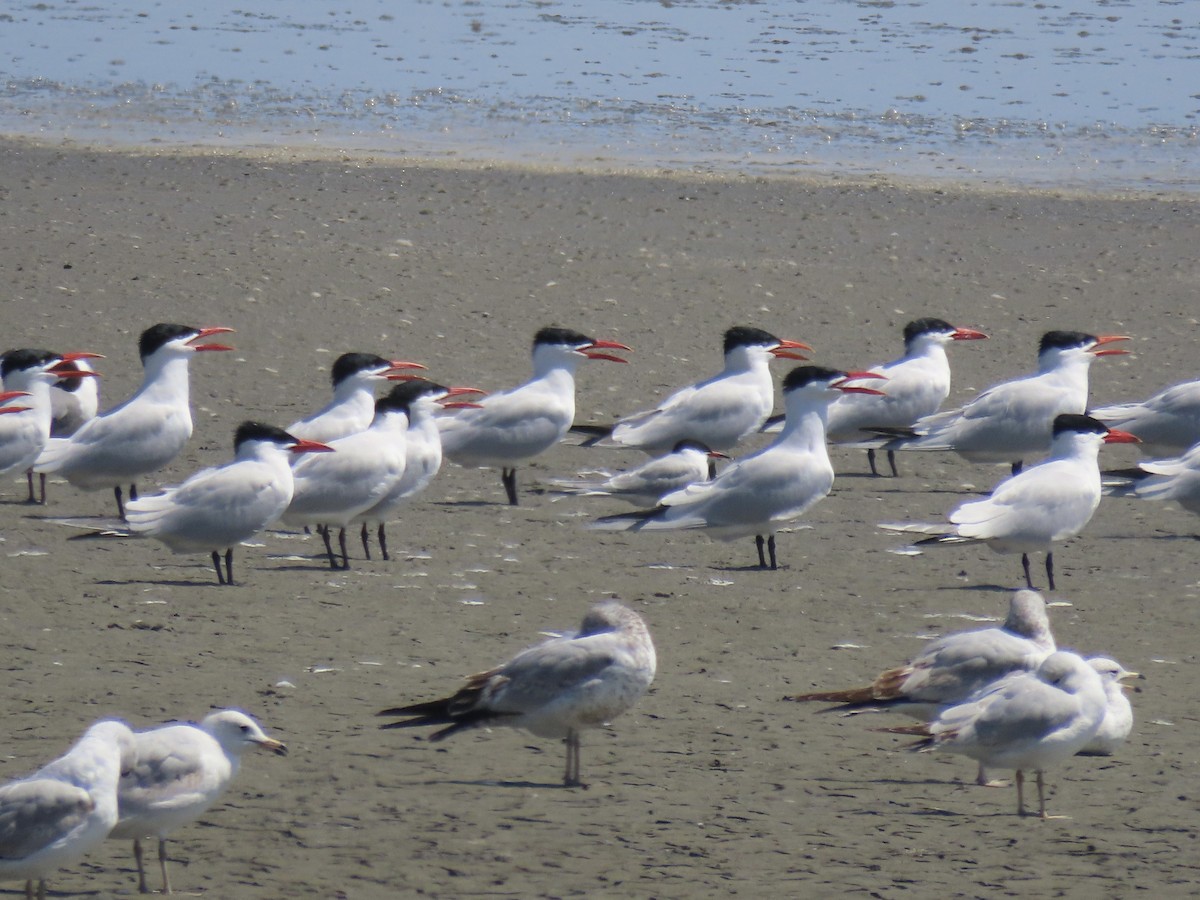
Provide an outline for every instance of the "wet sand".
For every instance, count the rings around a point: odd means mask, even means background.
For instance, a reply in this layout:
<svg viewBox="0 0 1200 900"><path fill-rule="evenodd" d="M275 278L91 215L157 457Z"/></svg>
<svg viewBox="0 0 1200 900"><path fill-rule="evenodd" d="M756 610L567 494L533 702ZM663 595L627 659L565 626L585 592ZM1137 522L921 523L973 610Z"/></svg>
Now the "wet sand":
<svg viewBox="0 0 1200 900"><path fill-rule="evenodd" d="M562 445L522 472L524 506L507 508L497 473L448 467L389 533L395 558L331 573L315 537L275 532L237 551L237 588L217 588L207 559L175 556L153 542L85 540L53 518L110 515L113 498L52 481L47 508L25 506L23 478L0 484L0 617L7 684L2 777L18 777L57 753L98 716L121 715L137 728L238 705L291 747L290 757L250 756L226 800L172 842L174 887L212 897L569 896L1117 896L1194 893L1199 781L1196 754L1197 519L1173 508L1107 499L1084 535L1059 548L1051 619L1060 645L1111 655L1147 676L1135 698L1136 730L1117 758L1075 761L1049 773L1051 822L1014 816L1014 791L976 788L968 759L902 752L906 740L873 731L896 718L837 718L780 699L809 688L852 686L917 651L921 638L1003 615L1020 561L967 546L907 559L887 551L904 541L877 531L878 521L932 521L1004 473L943 454L901 455L901 479L867 478L862 451L835 450L836 487L799 530L779 536L780 572L756 571L753 542L584 532L584 520L625 507L537 492L538 479L639 461L637 454ZM6 144L0 215L0 344L100 351L105 407L137 387L136 334L157 320L236 327L236 353L203 355L191 364L195 436L160 485L228 458L233 428L248 417L285 425L326 401L328 364L347 349L420 359L438 380L499 389L526 377L531 333L551 322L633 345L630 365L588 363L578 374L578 422L603 422L647 406L667 389L718 369L721 331L741 322L813 344L819 363L856 368L896 357L904 322L930 314L988 331L991 341L953 347L954 399L1032 368L1039 334L1052 327L1134 335L1132 356L1099 360L1092 370L1094 403L1141 397L1196 375L1198 210L1195 201L948 190L878 184L432 167L361 159L152 155ZM562 747L514 731L475 732L442 744L377 728L375 710L455 690L461 677L503 660L549 629L575 627L591 599L620 596L647 618L659 648L659 677L636 711L583 739L584 790L561 789ZM126 896L136 892L128 845L111 843L50 882L54 891ZM1131 465L1135 450L1106 448L1106 464Z"/></svg>

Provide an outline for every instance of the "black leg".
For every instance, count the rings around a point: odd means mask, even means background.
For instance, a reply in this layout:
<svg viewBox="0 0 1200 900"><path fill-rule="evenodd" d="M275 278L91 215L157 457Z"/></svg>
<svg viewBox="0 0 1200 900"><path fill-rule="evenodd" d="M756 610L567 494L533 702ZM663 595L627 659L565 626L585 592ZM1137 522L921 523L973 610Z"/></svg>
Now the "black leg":
<svg viewBox="0 0 1200 900"><path fill-rule="evenodd" d="M118 516L123 522L126 518L123 503L123 496L121 487L119 485L114 487L114 494L116 501L118 512Z"/></svg>
<svg viewBox="0 0 1200 900"><path fill-rule="evenodd" d="M1049 590L1054 592L1055 588L1055 584L1053 568L1053 555L1051 551L1048 551L1046 557L1046 568Z"/></svg>
<svg viewBox="0 0 1200 900"><path fill-rule="evenodd" d="M37 502L34 486L33 468L31 467L26 471L28 488L28 498L27 502L30 504L36 504Z"/></svg>
<svg viewBox="0 0 1200 900"><path fill-rule="evenodd" d="M230 585L234 584L232 575L233 565L233 548L231 547L226 550L225 558L226 576L226 583Z"/></svg>
<svg viewBox="0 0 1200 900"><path fill-rule="evenodd" d="M323 538L330 567L334 569L338 568L332 545L328 526L319 523L316 527L318 532Z"/></svg>
<svg viewBox="0 0 1200 900"><path fill-rule="evenodd" d="M868 462L870 467L871 473L874 476L879 476L879 474L876 463L876 452L874 448L868 448L867 453Z"/></svg>
<svg viewBox="0 0 1200 900"><path fill-rule="evenodd" d="M517 491L516 472L516 468L502 468L502 482L506 491L509 504L516 507L519 504Z"/></svg>
<svg viewBox="0 0 1200 900"><path fill-rule="evenodd" d="M129 497L131 501L136 501L138 498L138 494L137 487L136 483L131 483L129 491Z"/></svg>
<svg viewBox="0 0 1200 900"><path fill-rule="evenodd" d="M40 504L45 505L47 501L46 490L46 483L47 477L45 473L39 473L40 495Z"/></svg>
<svg viewBox="0 0 1200 900"><path fill-rule="evenodd" d="M1023 771L1018 769L1016 772L1016 777L1015 779L1017 791L1018 815L1023 817L1025 814L1023 798L1024 776Z"/></svg>
<svg viewBox="0 0 1200 900"><path fill-rule="evenodd" d="M223 574L221 566L220 555L217 550L212 550L211 555L212 560L219 584L224 584Z"/></svg>
<svg viewBox="0 0 1200 900"><path fill-rule="evenodd" d="M370 560L371 558L369 547L369 531L366 521L363 521L361 528L360 537L364 553L365 559Z"/></svg>
<svg viewBox="0 0 1200 900"><path fill-rule="evenodd" d="M896 463L896 454L894 450L887 450L887 457L893 477L899 477L898 469Z"/></svg>
<svg viewBox="0 0 1200 900"><path fill-rule="evenodd" d="M382 557L385 561L390 559L387 546L386 537L385 524L382 520L379 524L377 535Z"/></svg>
<svg viewBox="0 0 1200 900"><path fill-rule="evenodd" d="M1018 474L1022 471L1023 467L1023 460L1018 460L1011 463L1011 474L1014 476Z"/></svg>
<svg viewBox="0 0 1200 900"><path fill-rule="evenodd" d="M346 529L344 527L339 529L339 545L342 557L342 569L349 570L349 561L347 549Z"/></svg>
<svg viewBox="0 0 1200 900"><path fill-rule="evenodd" d="M1031 580L1030 569L1030 564L1028 554L1024 553L1022 555L1022 561L1027 587L1029 589L1033 591L1034 587Z"/></svg>
<svg viewBox="0 0 1200 900"><path fill-rule="evenodd" d="M767 564L764 550L765 540L762 535L756 535L755 541L758 554L759 564L760 568L766 568Z"/></svg>
<svg viewBox="0 0 1200 900"><path fill-rule="evenodd" d="M767 544L770 560L770 568L773 570L777 570L776 544L775 534L771 534L768 539Z"/></svg>

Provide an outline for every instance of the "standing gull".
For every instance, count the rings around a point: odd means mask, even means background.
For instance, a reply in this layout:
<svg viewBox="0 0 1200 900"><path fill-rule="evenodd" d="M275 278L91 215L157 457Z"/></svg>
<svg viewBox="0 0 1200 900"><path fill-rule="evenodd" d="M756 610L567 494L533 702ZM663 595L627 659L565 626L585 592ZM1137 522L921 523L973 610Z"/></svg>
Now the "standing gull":
<svg viewBox="0 0 1200 900"><path fill-rule="evenodd" d="M37 897L45 900L45 875L76 862L103 841L118 820L117 785L120 773L134 762L134 735L123 722L103 721L92 725L68 753L28 777L0 786L0 880L25 880L27 898L33 898L33 880L38 880Z"/></svg>
<svg viewBox="0 0 1200 900"><path fill-rule="evenodd" d="M1132 706L1126 694L1130 686L1123 683L1126 679L1139 678L1139 673L1128 671L1115 660L1105 657L1093 657L1087 661L1100 675L1106 695L1106 709L1102 724L1090 743L1079 751L1079 755L1092 756L1111 756L1124 744L1132 730L1134 720Z"/></svg>
<svg viewBox="0 0 1200 900"><path fill-rule="evenodd" d="M238 771L242 753L249 748L267 749L284 756L288 751L284 744L267 736L253 719L238 710L223 710L209 715L199 725L177 724L135 733L136 761L121 776L118 788L119 819L108 836L117 839L133 839L140 893L148 893L141 842L142 837L157 836L164 894L172 893L167 867L166 836L171 832L197 819L222 795Z"/></svg>
<svg viewBox="0 0 1200 900"><path fill-rule="evenodd" d="M1101 677L1093 667L1074 653L1059 650L1045 659L1036 671L1009 676L967 702L947 709L925 727L929 735L912 749L945 751L965 755L985 766L1016 769L1018 815L1024 815L1023 788L1025 770L1036 770L1040 816L1045 820L1044 770L1082 751L1095 738L1105 716L1107 702ZM896 729L900 733L911 733L911 729Z"/></svg>
<svg viewBox="0 0 1200 900"><path fill-rule="evenodd" d="M633 707L650 686L656 671L656 651L642 617L615 600L593 605L577 633L554 638L527 649L499 667L471 676L464 688L448 698L384 710L379 716L410 716L406 720L382 725L384 729L423 726L448 726L432 734L434 742L466 729L499 725L521 728L541 737L565 739L567 750L564 786L581 786L580 733L584 728L601 726Z"/></svg>
<svg viewBox="0 0 1200 900"><path fill-rule="evenodd" d="M1049 625L1044 598L1035 591L1022 589L1012 594L1007 618L1001 626L953 633L934 640L921 652L904 665L883 671L869 686L788 696L784 700L830 702L845 710L883 710L900 712L928 722L944 708L967 700L978 691L1010 673L1035 670L1057 648ZM990 784L981 764L975 781L981 785Z"/></svg>

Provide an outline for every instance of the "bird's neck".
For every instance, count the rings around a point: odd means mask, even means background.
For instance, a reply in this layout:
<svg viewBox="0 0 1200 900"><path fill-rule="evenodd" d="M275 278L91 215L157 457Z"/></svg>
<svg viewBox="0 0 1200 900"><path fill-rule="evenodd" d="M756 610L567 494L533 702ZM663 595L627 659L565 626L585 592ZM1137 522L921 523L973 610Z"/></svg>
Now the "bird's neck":
<svg viewBox="0 0 1200 900"><path fill-rule="evenodd" d="M826 440L826 425L829 405L823 404L819 406L803 405L788 409L784 428L779 439L780 443L786 443L794 448L827 455Z"/></svg>
<svg viewBox="0 0 1200 900"><path fill-rule="evenodd" d="M189 359L185 357L173 357L163 360L150 359L146 366L142 386L138 394L160 400L171 400L182 399L185 403L189 396Z"/></svg>

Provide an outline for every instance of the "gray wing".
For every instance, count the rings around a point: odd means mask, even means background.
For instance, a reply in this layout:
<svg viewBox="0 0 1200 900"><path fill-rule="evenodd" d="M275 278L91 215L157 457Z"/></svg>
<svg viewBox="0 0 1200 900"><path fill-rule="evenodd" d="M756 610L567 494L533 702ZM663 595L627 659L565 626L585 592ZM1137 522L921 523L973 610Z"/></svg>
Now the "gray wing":
<svg viewBox="0 0 1200 900"><path fill-rule="evenodd" d="M617 662L615 647L609 647L607 642L590 639L571 639L561 638L525 650L493 673L481 699L481 704L492 711L502 713L522 713L537 710L566 693L599 676Z"/></svg>
<svg viewBox="0 0 1200 900"><path fill-rule="evenodd" d="M0 789L0 860L18 860L38 852L62 838L84 822L94 809L94 803L87 791L68 783L51 779L36 779L8 785Z"/></svg>

